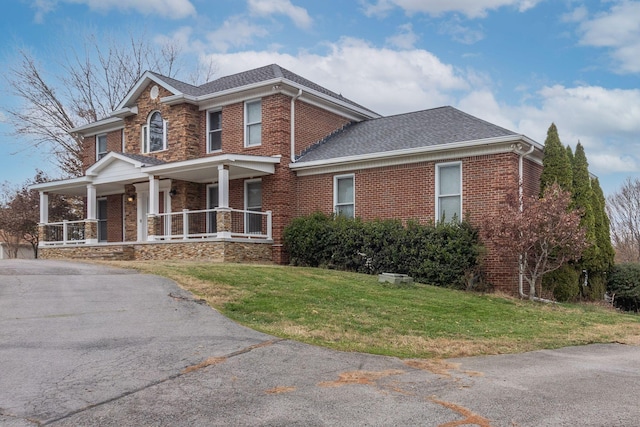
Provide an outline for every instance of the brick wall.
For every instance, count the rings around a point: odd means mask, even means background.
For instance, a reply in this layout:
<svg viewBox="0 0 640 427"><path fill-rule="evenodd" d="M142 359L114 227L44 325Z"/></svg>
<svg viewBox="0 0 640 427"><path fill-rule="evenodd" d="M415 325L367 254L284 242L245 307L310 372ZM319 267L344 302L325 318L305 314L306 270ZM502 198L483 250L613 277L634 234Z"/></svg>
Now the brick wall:
<svg viewBox="0 0 640 427"><path fill-rule="evenodd" d="M107 197L107 242L121 242L123 239L123 195L111 195Z"/></svg>
<svg viewBox="0 0 640 427"><path fill-rule="evenodd" d="M168 130L167 135L167 150L146 154L168 162L197 158L200 154L200 148L201 142L199 138L201 131L200 126L201 122L198 107L190 104L182 104L171 106L161 103L161 98L172 95L172 94L159 85L159 96L155 99L151 99L150 92L155 83L150 83L137 100L138 114L125 118L125 151L128 153L141 154L141 127L146 124L150 113L154 111L159 111L163 119L167 121Z"/></svg>
<svg viewBox="0 0 640 427"><path fill-rule="evenodd" d="M435 161L405 165L352 171L355 181L355 215L365 220L384 219L418 220L423 223L435 221ZM518 182L518 155L510 153L496 155L472 157L457 159L462 162L463 188L463 213L468 214L471 222L479 227L489 217L499 211L506 193L510 189L517 190ZM333 209L333 176L345 174L346 173L327 174L299 177L294 187L297 195L294 208L295 216L307 215L316 211L331 213ZM489 245L486 260L486 269L487 279L498 289L513 293L517 291L517 262L508 263L493 256ZM539 178L539 167L532 162L528 161L525 169L526 191L531 193L536 187L535 179Z"/></svg>

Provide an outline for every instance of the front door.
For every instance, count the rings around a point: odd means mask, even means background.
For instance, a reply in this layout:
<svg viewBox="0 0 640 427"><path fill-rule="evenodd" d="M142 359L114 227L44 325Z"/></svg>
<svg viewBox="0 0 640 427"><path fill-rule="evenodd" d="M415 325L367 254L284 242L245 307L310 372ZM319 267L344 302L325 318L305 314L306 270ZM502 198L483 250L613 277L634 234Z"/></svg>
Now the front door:
<svg viewBox="0 0 640 427"><path fill-rule="evenodd" d="M149 211L149 196L148 192L138 192L137 205L137 221L138 225L137 230L137 241L147 241L147 215Z"/></svg>

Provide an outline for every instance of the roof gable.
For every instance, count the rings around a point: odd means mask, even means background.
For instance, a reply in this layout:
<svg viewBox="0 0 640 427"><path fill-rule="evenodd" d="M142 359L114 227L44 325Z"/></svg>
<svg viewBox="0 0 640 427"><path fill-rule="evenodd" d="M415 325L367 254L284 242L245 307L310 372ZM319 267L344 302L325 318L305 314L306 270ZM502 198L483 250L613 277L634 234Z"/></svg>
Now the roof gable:
<svg viewBox="0 0 640 427"><path fill-rule="evenodd" d="M139 175L141 168L148 166L153 166L166 163L155 158L133 154L125 154L113 152L109 153L93 165L88 168L85 175L91 177L95 177L99 176L101 180L111 180L116 177L121 177L125 175Z"/></svg>
<svg viewBox="0 0 640 427"><path fill-rule="evenodd" d="M145 89L149 83L154 83L160 85L168 91L175 95L180 95L185 93L191 91L194 86L179 81L147 70L140 78L117 107L116 106L115 112L135 105L135 102Z"/></svg>

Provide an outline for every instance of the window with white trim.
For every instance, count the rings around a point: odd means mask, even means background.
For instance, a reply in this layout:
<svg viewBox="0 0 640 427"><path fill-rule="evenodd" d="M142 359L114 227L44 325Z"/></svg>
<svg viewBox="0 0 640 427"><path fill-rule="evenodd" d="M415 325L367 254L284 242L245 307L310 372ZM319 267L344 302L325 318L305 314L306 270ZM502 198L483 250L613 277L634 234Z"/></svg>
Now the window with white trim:
<svg viewBox="0 0 640 427"><path fill-rule="evenodd" d="M161 113L158 111L154 111L148 116L147 124L142 127L142 152L147 153L167 150L167 134L168 126L167 121L163 119Z"/></svg>
<svg viewBox="0 0 640 427"><path fill-rule="evenodd" d="M436 221L450 222L454 220L461 220L462 208L462 169L460 161L455 163L445 163L436 165Z"/></svg>
<svg viewBox="0 0 640 427"><path fill-rule="evenodd" d="M222 111L218 110L219 111L207 111L207 131L208 139L207 152L209 153L219 151L221 150L222 122Z"/></svg>
<svg viewBox="0 0 640 427"><path fill-rule="evenodd" d="M256 100L254 101L249 101L245 102L245 147L257 146L261 145L262 118L261 109L261 100Z"/></svg>
<svg viewBox="0 0 640 427"><path fill-rule="evenodd" d="M334 176L334 212L339 215L349 218L354 218L355 214L355 201L354 178L354 174L348 175Z"/></svg>
<svg viewBox="0 0 640 427"><path fill-rule="evenodd" d="M96 160L99 160L104 157L107 153L107 134L96 135Z"/></svg>

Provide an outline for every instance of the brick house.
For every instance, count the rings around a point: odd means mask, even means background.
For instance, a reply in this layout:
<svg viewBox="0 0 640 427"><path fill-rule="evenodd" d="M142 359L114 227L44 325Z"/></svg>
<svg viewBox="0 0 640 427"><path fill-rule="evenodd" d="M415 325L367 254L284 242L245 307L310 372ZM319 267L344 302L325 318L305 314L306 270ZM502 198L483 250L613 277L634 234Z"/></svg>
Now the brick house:
<svg viewBox="0 0 640 427"><path fill-rule="evenodd" d="M385 117L274 64L217 79L197 87L147 71L108 118L72 130L84 137L84 176L77 178L35 185L41 196L41 258L102 257L129 259L185 259L288 262L282 246L282 231L292 218L317 211L336 212L365 219L394 218L430 221L468 214L473 223L497 210L507 190L519 189L525 194L537 194L542 166L542 146L530 139L452 108L444 107ZM48 223L48 197L51 192L86 197L86 219L80 222ZM510 290L518 279L513 270L488 254L487 273L491 282Z"/></svg>

